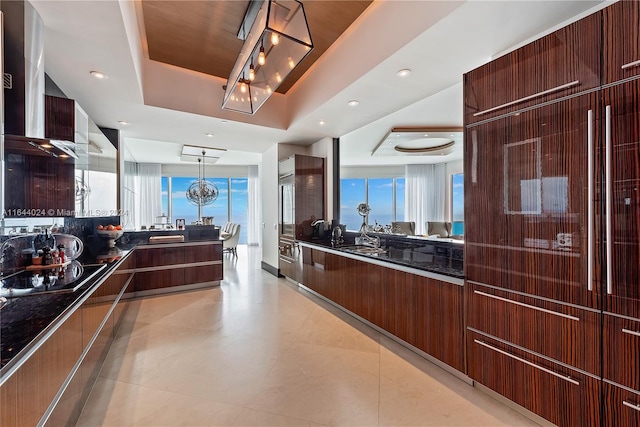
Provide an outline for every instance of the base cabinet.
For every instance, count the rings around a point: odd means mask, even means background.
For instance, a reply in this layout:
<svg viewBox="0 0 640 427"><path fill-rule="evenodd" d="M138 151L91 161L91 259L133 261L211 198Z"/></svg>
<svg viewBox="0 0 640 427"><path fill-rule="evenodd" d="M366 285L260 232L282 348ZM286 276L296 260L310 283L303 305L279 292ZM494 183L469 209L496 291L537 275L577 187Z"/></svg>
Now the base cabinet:
<svg viewBox="0 0 640 427"><path fill-rule="evenodd" d="M464 308L464 287L441 281L424 277L416 277L416 341L415 346L436 358L453 367L459 371L464 372L465 368L464 334L463 312Z"/></svg>
<svg viewBox="0 0 640 427"><path fill-rule="evenodd" d="M603 426L629 427L634 427L640 425L640 392L636 392L605 382L603 384L603 392L604 400L603 404L604 410L604 417Z"/></svg>
<svg viewBox="0 0 640 427"><path fill-rule="evenodd" d="M133 288L137 293L188 285L220 281L223 277L222 260L222 244L218 241L207 241L199 243L152 245L138 246L135 251L135 265L136 271Z"/></svg>
<svg viewBox="0 0 640 427"><path fill-rule="evenodd" d="M302 246L303 262L303 285L395 336L464 373L465 353L464 349L463 296L463 286L432 278L422 276L307 246Z"/></svg>
<svg viewBox="0 0 640 427"><path fill-rule="evenodd" d="M559 426L600 426L600 379L552 362L516 347L470 330L468 335L469 365L469 376L476 381L518 404Z"/></svg>

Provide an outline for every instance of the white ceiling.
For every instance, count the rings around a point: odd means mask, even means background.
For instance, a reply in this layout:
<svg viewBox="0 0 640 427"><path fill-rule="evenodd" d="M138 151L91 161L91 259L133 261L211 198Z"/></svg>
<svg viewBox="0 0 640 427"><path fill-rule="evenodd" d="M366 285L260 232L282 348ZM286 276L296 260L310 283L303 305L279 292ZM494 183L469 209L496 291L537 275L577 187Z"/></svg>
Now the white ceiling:
<svg viewBox="0 0 640 427"><path fill-rule="evenodd" d="M143 28L139 26L140 0L61 1L57 0L33 0L33 4L46 24L45 70L69 97L75 99L100 127L119 128L135 162L179 163L182 144L223 148L228 150L216 164L229 165L258 164L263 152L277 143L309 144L327 137L341 137L341 163L347 165L363 165L438 162L461 159L461 146L446 156L417 156L371 157L371 152L392 127L462 127L462 74L513 48L604 6L611 2L591 1L376 1L320 59L286 95L274 94L254 116L221 110L223 79L148 60ZM110 77L106 80L97 80L89 75L90 70L100 70ZM395 73L404 67L413 70L409 77L399 78ZM348 107L347 102L354 99L359 101L358 107Z"/></svg>

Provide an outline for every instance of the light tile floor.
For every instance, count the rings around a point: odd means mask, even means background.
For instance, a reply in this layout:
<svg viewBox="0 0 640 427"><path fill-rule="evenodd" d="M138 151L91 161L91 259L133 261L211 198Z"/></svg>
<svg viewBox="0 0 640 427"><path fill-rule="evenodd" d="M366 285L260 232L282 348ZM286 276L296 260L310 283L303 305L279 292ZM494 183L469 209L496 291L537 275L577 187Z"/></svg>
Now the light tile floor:
<svg viewBox="0 0 640 427"><path fill-rule="evenodd" d="M408 426L528 426L536 424L409 350L323 301L260 269L260 249L240 245L237 259L225 254L225 277L220 287L129 301L127 315L79 421L78 426Z"/></svg>

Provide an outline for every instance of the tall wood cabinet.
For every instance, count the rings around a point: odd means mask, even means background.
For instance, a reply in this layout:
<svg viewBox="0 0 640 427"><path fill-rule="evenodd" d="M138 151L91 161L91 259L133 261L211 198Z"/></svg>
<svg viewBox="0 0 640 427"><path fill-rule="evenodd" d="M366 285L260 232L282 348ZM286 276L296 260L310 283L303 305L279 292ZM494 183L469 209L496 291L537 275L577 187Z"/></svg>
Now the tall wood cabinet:
<svg viewBox="0 0 640 427"><path fill-rule="evenodd" d="M640 3L623 0L465 75L465 232L468 376L558 425L639 425L640 417L640 203Z"/></svg>
<svg viewBox="0 0 640 427"><path fill-rule="evenodd" d="M293 155L279 162L279 268L281 274L298 282L302 282L302 255L297 240L312 240L314 229L312 225L317 220L324 219L325 209L325 166L323 158L301 155Z"/></svg>

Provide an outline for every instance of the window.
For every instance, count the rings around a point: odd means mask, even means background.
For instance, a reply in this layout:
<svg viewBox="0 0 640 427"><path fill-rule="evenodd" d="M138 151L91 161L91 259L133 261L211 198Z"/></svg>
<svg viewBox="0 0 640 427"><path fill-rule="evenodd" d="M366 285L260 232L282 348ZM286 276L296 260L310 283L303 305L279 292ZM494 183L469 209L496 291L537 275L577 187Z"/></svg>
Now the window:
<svg viewBox="0 0 640 427"><path fill-rule="evenodd" d="M241 224L239 244L247 244L248 178L207 178L207 180L215 184L218 189L218 197L212 204L202 207L202 217L214 217L214 224L221 225L229 221ZM188 201L185 194L187 189L198 178L194 177L162 177L162 210L170 217L174 224L176 219L185 219L185 224L192 224L198 220L198 207Z"/></svg>
<svg viewBox="0 0 640 427"><path fill-rule="evenodd" d="M239 243L246 244L248 240L247 238L248 228L248 178L231 178L231 195L230 200L231 221L240 224L240 232Z"/></svg>
<svg viewBox="0 0 640 427"><path fill-rule="evenodd" d="M346 225L346 228L350 230L359 230L360 226L362 223L362 218L356 211L358 204L366 201L366 183L365 179L341 179L341 199L340 222Z"/></svg>
<svg viewBox="0 0 640 427"><path fill-rule="evenodd" d="M383 225L390 225L394 220L394 212L393 191L394 187L393 178L368 178L367 195L367 200L372 212L369 215L369 224L373 225L376 223Z"/></svg>
<svg viewBox="0 0 640 427"><path fill-rule="evenodd" d="M464 235L464 174L459 173L452 175L452 217L452 235Z"/></svg>
<svg viewBox="0 0 640 427"><path fill-rule="evenodd" d="M340 221L345 224L347 229L355 231L359 230L362 223L362 217L355 211L359 203L367 202L371 208L367 224L373 225L377 223L383 225L389 225L394 221L404 221L404 177L401 178L355 178L341 179L341 198Z"/></svg>

